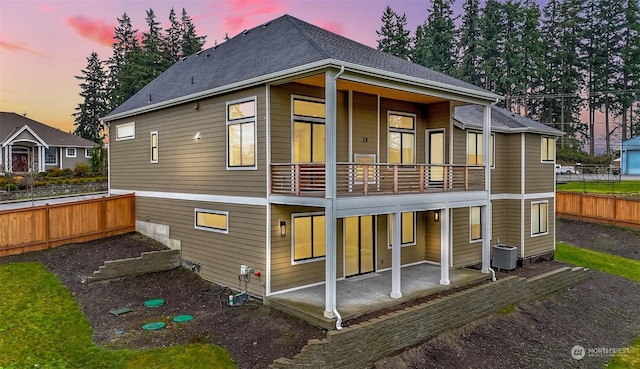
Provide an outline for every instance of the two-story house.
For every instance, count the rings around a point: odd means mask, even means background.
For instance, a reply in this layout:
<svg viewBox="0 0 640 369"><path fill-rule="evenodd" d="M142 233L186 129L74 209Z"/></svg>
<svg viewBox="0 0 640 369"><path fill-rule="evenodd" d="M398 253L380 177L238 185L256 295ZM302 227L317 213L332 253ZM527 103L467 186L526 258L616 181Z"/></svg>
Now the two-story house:
<svg viewBox="0 0 640 369"><path fill-rule="evenodd" d="M476 264L485 274L490 271L491 246L498 240L516 246L522 261L554 251L554 171L556 130L491 106L501 98L494 93L371 48L286 15L242 33L224 43L182 59L104 118L110 131L110 194L136 193L137 228L180 250L183 259L206 279L265 298L324 283L324 315L330 319L337 314L336 281L371 272L390 270L392 284L379 286L379 291L395 299L403 296L402 267L428 262L440 267L438 284L450 284L450 270Z"/></svg>

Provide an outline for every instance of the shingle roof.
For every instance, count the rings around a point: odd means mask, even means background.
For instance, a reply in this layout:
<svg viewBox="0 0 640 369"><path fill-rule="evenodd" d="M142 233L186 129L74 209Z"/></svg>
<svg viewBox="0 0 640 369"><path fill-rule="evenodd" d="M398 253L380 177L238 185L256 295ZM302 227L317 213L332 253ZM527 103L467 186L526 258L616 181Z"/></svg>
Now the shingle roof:
<svg viewBox="0 0 640 369"><path fill-rule="evenodd" d="M492 106L491 116L492 118L492 130L510 132L508 131L519 132L530 132L561 136L562 132L556 129L531 119L511 112L500 107ZM478 105L468 105L464 106L456 106L454 112L454 120L463 125L463 128L482 128L483 116L483 107Z"/></svg>
<svg viewBox="0 0 640 369"><path fill-rule="evenodd" d="M0 112L0 143L4 143L8 138L26 125L42 139L48 145L59 147L71 147L90 148L95 146L95 143L78 136L73 135L52 127L46 125L26 117L12 112Z"/></svg>
<svg viewBox="0 0 640 369"><path fill-rule="evenodd" d="M495 99L497 95L476 86L377 50L290 16L286 15L244 32L221 44L187 57L176 63L108 115L106 118L149 106L216 89L260 77L323 61L332 60L375 69L388 73L394 73L438 84L444 84L452 88L470 91Z"/></svg>

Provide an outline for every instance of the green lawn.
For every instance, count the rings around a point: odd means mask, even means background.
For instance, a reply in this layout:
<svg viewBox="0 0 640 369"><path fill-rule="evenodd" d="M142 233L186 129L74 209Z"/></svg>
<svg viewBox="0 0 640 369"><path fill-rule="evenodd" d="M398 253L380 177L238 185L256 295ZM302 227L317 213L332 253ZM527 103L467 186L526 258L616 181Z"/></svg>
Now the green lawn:
<svg viewBox="0 0 640 369"><path fill-rule="evenodd" d="M575 182L569 182L565 184L557 184L557 190L560 191L581 192L607 194L628 194L632 195L636 194L640 194L640 181L601 182L581 182L577 181Z"/></svg>
<svg viewBox="0 0 640 369"><path fill-rule="evenodd" d="M640 261L585 249L558 242L556 245L555 258L560 261L621 276L634 281L640 283ZM632 342L627 353L615 356L609 363L607 368L619 369L628 368L640 368L640 336Z"/></svg>
<svg viewBox="0 0 640 369"><path fill-rule="evenodd" d="M236 368L227 351L214 345L195 344L140 351L126 350L108 350L97 347L92 341L90 325L78 307L71 294L54 275L48 272L41 264L31 263L17 263L0 266L0 369L38 368L43 369L126 369L149 368L160 369L187 368L191 369L218 368Z"/></svg>

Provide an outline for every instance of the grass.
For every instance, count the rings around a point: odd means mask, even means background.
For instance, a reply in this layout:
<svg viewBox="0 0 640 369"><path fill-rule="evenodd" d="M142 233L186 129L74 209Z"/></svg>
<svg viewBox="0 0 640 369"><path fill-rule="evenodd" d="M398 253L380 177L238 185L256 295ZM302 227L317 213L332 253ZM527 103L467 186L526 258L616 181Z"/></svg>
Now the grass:
<svg viewBox="0 0 640 369"><path fill-rule="evenodd" d="M565 184L557 184L557 190L561 191L582 192L604 194L624 194L629 195L640 194L640 181L630 181L613 182L580 182L582 181L569 182Z"/></svg>
<svg viewBox="0 0 640 369"><path fill-rule="evenodd" d="M633 281L640 283L640 261L585 249L558 242L556 245L555 258L561 261L589 268L624 277ZM607 368L619 369L634 368L640 368L640 336L634 340L629 348L624 353L620 353L613 357L608 364Z"/></svg>
<svg viewBox="0 0 640 369"><path fill-rule="evenodd" d="M126 369L149 368L159 369L188 368L193 369L216 368L224 369L236 368L227 351L217 346L200 344L186 345L140 351L130 350L108 350L100 348L92 342L90 324L83 315L70 293L53 274L49 273L41 264L31 263L15 263L0 266L0 338L0 369L38 368L43 369Z"/></svg>

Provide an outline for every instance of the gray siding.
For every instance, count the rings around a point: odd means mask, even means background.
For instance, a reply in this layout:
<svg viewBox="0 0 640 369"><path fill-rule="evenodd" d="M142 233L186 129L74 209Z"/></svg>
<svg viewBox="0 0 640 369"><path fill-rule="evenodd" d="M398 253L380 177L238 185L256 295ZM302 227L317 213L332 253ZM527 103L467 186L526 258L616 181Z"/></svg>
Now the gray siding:
<svg viewBox="0 0 640 369"><path fill-rule="evenodd" d="M541 136L537 134L526 134L525 141L525 193L533 193L554 192L555 190L554 175L554 162L541 162Z"/></svg>
<svg viewBox="0 0 640 369"><path fill-rule="evenodd" d="M498 243L505 245L514 246L518 248L518 257L522 257L521 252L521 225L520 221L521 217L521 213L520 208L521 204L520 200L494 200L492 203L492 243Z"/></svg>
<svg viewBox="0 0 640 369"><path fill-rule="evenodd" d="M542 199L525 200L525 207L524 215L525 223L524 230L525 238L525 257L529 257L549 252L554 250L555 218L554 198L540 198ZM537 201L548 201L548 215L547 213L548 221L548 233L544 235L531 236L531 203Z"/></svg>
<svg viewBox="0 0 640 369"><path fill-rule="evenodd" d="M453 229L452 245L453 249L453 267L461 267L476 264L482 262L482 242L470 243L470 212L469 208L456 208L452 210L451 222Z"/></svg>

